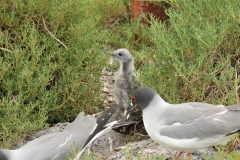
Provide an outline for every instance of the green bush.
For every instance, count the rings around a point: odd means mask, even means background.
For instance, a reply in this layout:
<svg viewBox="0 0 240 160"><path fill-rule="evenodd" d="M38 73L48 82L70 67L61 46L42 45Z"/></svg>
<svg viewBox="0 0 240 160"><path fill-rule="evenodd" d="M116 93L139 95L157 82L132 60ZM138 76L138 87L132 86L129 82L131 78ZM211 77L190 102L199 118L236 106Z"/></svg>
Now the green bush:
<svg viewBox="0 0 240 160"><path fill-rule="evenodd" d="M28 133L45 127L49 124L56 123L62 121L72 121L80 111L84 110L88 113L92 113L94 108L101 107L102 99L99 95L100 89L102 85L98 79L101 75L101 71L109 58L109 54L103 53L102 48L108 42L106 30L101 28L106 24L105 17L100 16L104 6L101 1L80 1L76 0L50 1L12 1L2 0L0 11L1 17L0 45L2 49L0 53L0 121L1 125L0 130L0 147L9 148ZM47 31L47 29L57 38L69 48L67 49L50 35ZM101 5L101 9L93 10ZM11 52L4 50L4 48L10 50ZM45 21L46 27L44 25L43 20Z"/></svg>
<svg viewBox="0 0 240 160"><path fill-rule="evenodd" d="M203 101L215 104L221 104L230 105L239 103L239 85L240 81L239 74L239 63L240 53L239 42L240 30L239 26L240 18L240 4L236 1L229 1L225 0L219 1L215 0L203 1L177 1L171 2L172 7L166 11L170 18L168 23L159 23L153 19L150 26L151 37L154 47L146 49L145 53L149 58L147 60L153 62L144 64L140 75L144 84L154 88L169 102L176 103L187 101Z"/></svg>

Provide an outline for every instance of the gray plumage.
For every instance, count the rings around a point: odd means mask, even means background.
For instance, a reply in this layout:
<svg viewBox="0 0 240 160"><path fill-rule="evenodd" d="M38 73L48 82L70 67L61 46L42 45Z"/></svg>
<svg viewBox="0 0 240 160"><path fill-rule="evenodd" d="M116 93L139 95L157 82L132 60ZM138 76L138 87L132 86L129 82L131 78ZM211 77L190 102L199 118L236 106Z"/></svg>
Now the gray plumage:
<svg viewBox="0 0 240 160"><path fill-rule="evenodd" d="M114 98L116 102L125 108L127 108L129 104L129 98L133 91L136 87L134 86L138 83L135 78L134 69L134 59L131 54L128 50L123 48L116 51L112 54L112 57L120 63L120 68L116 74L114 78Z"/></svg>
<svg viewBox="0 0 240 160"><path fill-rule="evenodd" d="M232 106L214 105L206 103L193 102L177 104L170 104L164 101L155 90L147 87L142 87L144 88L139 88L133 92L132 105L143 111L143 119L145 128L150 137L155 141L160 144L170 149L178 151L183 151L192 152L195 150L210 146L221 144L225 144L238 132L240 132L240 104ZM126 110L130 110L133 108L131 106Z"/></svg>
<svg viewBox="0 0 240 160"><path fill-rule="evenodd" d="M23 160L63 160L67 159L67 154L71 157L75 156L73 153L73 148L78 153L77 156L79 158L86 146L90 143L96 138L100 136L110 130L113 125L117 123L116 121L109 124L105 126L108 120L115 111L119 105L115 105L110 108L101 114L97 119L90 116L84 116L83 112L80 113L75 120L66 127L63 132L54 133L40 137L28 143L19 149L13 150L0 149L0 160L18 160L16 159ZM79 152L79 147L83 148Z"/></svg>

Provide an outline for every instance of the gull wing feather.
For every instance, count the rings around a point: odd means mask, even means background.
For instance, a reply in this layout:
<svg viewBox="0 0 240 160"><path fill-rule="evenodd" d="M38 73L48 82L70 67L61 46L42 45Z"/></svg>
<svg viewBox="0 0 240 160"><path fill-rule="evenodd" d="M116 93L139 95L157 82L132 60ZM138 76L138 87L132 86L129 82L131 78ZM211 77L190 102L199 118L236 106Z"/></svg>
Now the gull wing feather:
<svg viewBox="0 0 240 160"><path fill-rule="evenodd" d="M181 139L189 139L194 138L205 139L207 138L221 135L224 136L228 135L232 133L236 133L240 128L240 110L229 110L222 106L215 106L210 104L202 103L184 103L177 106L172 105L172 108L167 111L172 114L170 119L167 113L166 115L167 119L165 118L164 124L159 131L160 135L167 136L172 138ZM174 109L174 112L171 111Z"/></svg>

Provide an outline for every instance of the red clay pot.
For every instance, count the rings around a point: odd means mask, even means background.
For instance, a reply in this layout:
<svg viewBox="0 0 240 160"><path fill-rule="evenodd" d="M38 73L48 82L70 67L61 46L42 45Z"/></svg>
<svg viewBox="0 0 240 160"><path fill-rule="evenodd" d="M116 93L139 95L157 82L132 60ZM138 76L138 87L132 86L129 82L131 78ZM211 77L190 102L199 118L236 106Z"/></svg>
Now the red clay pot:
<svg viewBox="0 0 240 160"><path fill-rule="evenodd" d="M154 4L149 1L145 1L133 0L131 2L131 19L135 18L136 17L140 17L141 13L147 13L146 15L147 15L147 19L150 20L150 15L148 13L151 13L152 14L161 21L164 21L168 19L169 17L164 13L165 8L162 7ZM145 24L149 24L148 23L144 18L141 18L141 23ZM170 7L170 5L166 7Z"/></svg>

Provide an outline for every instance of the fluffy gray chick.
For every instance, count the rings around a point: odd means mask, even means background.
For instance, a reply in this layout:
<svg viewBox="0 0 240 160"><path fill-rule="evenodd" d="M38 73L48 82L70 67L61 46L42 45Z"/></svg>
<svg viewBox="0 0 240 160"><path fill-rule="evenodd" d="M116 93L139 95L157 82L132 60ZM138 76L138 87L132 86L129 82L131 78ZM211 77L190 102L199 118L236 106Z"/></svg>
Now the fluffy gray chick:
<svg viewBox="0 0 240 160"><path fill-rule="evenodd" d="M123 49L119 49L112 54L112 56L115 60L119 61L120 65L120 69L118 71L115 75L114 80L114 98L116 102L117 103L125 108L127 108L130 103L129 102L129 97L136 88L136 87L133 86L136 85L135 75L133 71L134 71L134 60L130 52L126 49L122 48Z"/></svg>

